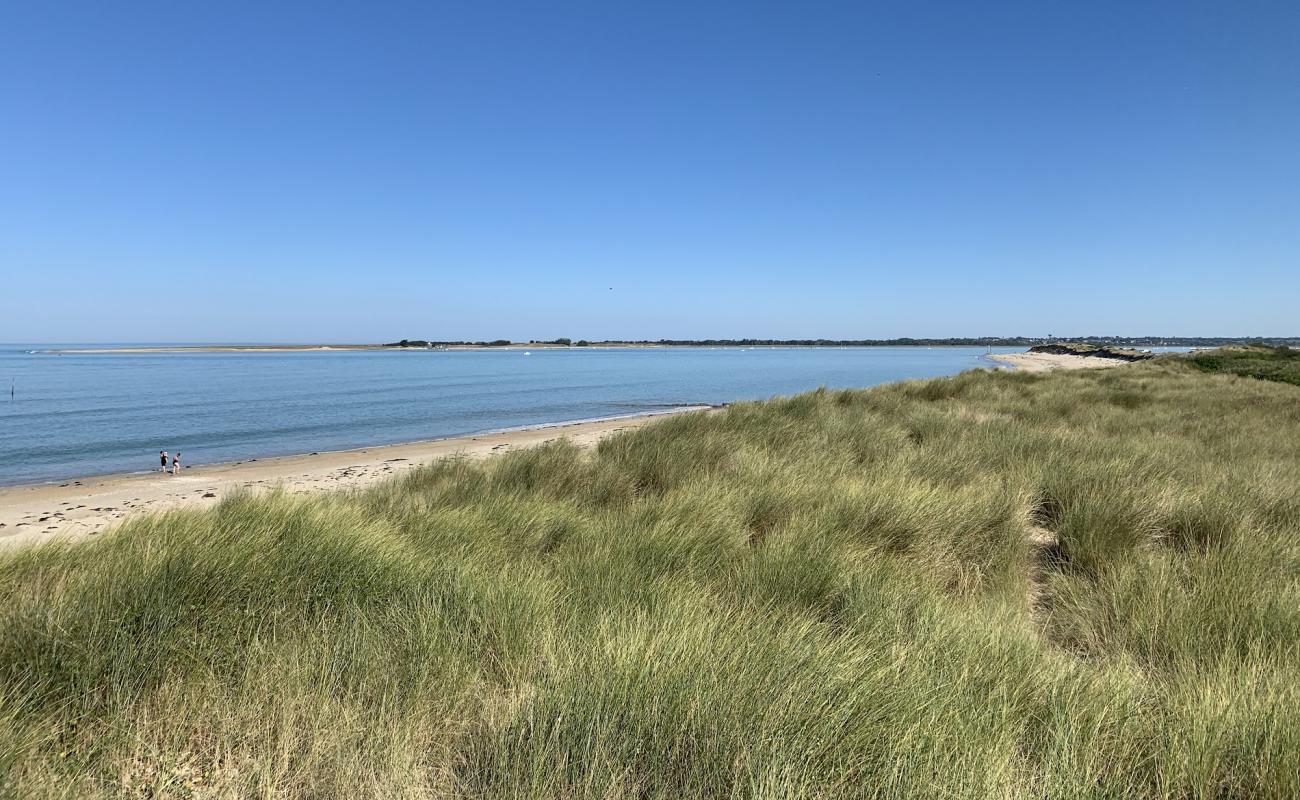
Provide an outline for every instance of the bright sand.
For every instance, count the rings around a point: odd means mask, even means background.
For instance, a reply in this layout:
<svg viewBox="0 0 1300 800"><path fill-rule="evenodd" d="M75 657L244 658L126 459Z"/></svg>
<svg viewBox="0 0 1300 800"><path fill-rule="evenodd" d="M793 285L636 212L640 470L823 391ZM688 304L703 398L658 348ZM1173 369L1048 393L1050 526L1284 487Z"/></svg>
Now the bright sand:
<svg viewBox="0 0 1300 800"><path fill-rule="evenodd" d="M1118 359L1089 356L1026 352L1024 353L1000 354L989 355L988 358L1008 365L1019 371L1032 372L1040 372L1061 369L1105 368L1119 366L1129 362Z"/></svg>

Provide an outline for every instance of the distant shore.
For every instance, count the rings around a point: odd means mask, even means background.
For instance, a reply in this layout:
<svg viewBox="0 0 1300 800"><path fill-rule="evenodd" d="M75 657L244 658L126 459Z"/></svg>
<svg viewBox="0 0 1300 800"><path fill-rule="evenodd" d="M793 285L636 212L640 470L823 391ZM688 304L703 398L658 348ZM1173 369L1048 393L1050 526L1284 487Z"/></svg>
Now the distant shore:
<svg viewBox="0 0 1300 800"><path fill-rule="evenodd" d="M513 343L505 345L490 345L460 344L431 347L407 347L379 344L289 345L214 345L135 347L110 347L42 349L35 352L47 354L121 354L144 353L216 353L346 351L418 351L423 352L449 350L507 350L582 349L667 347L672 345L636 344L596 344L578 347L548 343Z"/></svg>
<svg viewBox="0 0 1300 800"><path fill-rule="evenodd" d="M176 476L154 472L99 476L54 483L0 487L0 548L58 539L79 539L97 534L132 514L209 506L240 490L257 492L279 487L293 494L335 489L359 489L407 471L422 464L451 456L481 458L562 438L587 448L606 436L639 427L670 414L708 411L713 407L704 405L605 419L559 423L506 431L341 451L332 451L195 466ZM143 461L152 462L153 454L143 454Z"/></svg>
<svg viewBox="0 0 1300 800"><path fill-rule="evenodd" d="M1203 347L1269 345L1300 345L1298 337L1246 338L1181 337L1085 337L1075 340L1022 337L959 337L944 339L907 338L848 340L814 339L714 339L686 340L664 339L652 341L614 340L597 341L561 339L546 341L512 342L503 339L491 341L447 341L403 340L385 343L224 344L129 346L37 347L30 352L46 354L217 353L352 351L401 351L405 352L461 350L560 350L682 348L709 349L731 348L748 349L775 348L1013 348L1086 349L1136 352L1156 347Z"/></svg>
<svg viewBox="0 0 1300 800"><path fill-rule="evenodd" d="M298 345L215 345L132 347L110 347L39 349L34 352L45 354L222 353L257 353L357 351L432 352L447 351L516 351L553 350L576 351L608 349L785 349L794 348L817 349L832 349L852 347L943 348L971 348L977 345L961 344L882 344L864 345L764 344L688 344L611 342L582 345L565 345L550 343L513 343L501 345L473 344L453 344L433 346L405 346L374 344Z"/></svg>
<svg viewBox="0 0 1300 800"><path fill-rule="evenodd" d="M51 348L34 351L44 354L113 354L211 352L292 352L315 351L346 351L402 349L386 347L382 345L341 344L339 345L215 345L132 347Z"/></svg>

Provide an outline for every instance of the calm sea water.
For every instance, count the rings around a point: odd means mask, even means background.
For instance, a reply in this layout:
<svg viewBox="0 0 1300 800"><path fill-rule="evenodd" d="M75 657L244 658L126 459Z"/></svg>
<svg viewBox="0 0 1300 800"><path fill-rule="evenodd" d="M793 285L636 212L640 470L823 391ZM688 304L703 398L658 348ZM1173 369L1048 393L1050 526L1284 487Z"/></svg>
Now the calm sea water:
<svg viewBox="0 0 1300 800"><path fill-rule="evenodd" d="M689 348L522 350L485 351L88 354L55 355L29 352L34 346L0 345L0 484L30 483L155 468L158 450L182 451L187 465L438 438L508 428L665 410L684 404L712 404L793 394L817 388L863 387L901 379L940 376L987 364L985 348Z"/></svg>

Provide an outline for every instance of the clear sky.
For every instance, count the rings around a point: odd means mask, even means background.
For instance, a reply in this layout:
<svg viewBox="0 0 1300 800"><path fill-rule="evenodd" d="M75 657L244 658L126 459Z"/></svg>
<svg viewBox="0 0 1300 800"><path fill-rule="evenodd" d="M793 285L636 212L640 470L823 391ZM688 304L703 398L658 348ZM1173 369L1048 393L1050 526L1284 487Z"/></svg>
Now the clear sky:
<svg viewBox="0 0 1300 800"><path fill-rule="evenodd" d="M1300 335L1300 2L888 2L805 3L168 2L6 2L0 12L0 341L375 341L405 338L875 337L1022 334Z"/></svg>

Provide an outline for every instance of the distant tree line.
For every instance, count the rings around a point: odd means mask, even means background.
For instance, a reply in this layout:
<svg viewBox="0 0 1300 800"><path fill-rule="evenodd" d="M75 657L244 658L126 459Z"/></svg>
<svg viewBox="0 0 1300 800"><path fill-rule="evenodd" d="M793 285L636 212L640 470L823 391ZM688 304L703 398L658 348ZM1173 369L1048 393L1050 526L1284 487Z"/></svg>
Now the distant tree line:
<svg viewBox="0 0 1300 800"><path fill-rule="evenodd" d="M895 338L891 339L704 339L613 340L594 342L583 339L575 341L565 337L552 340L530 340L529 344L566 346L617 345L701 346L798 346L821 347L871 346L992 346L1024 347L1059 342L1069 342L1137 348L1166 346L1183 347L1212 347L1233 345L1300 346L1300 337L1174 337L1152 336L1127 337L1121 336L1043 337L1012 336L1008 337ZM511 345L511 340L473 341L403 340L383 346L422 348L454 346L473 346L490 347Z"/></svg>

